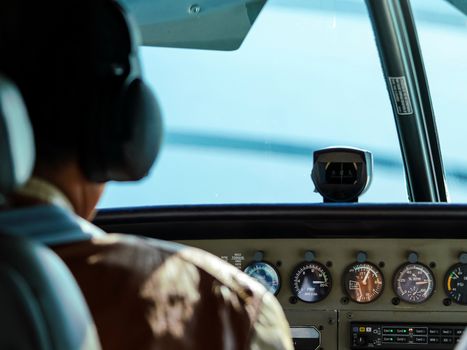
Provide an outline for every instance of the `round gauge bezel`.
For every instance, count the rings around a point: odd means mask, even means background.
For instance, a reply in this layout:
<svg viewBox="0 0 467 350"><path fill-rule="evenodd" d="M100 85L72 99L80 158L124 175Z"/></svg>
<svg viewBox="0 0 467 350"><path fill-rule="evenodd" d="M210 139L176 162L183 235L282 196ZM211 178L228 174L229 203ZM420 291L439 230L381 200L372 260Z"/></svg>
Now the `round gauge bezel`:
<svg viewBox="0 0 467 350"><path fill-rule="evenodd" d="M342 286L344 290L344 293L348 296L350 300L358 304L367 304L372 303L379 299L384 292L386 283L385 284L385 280L383 272L374 264L370 262L365 262L361 263L357 261L355 261L347 266L342 276ZM346 280L346 276L350 273L350 269L358 265L369 265L378 272L381 277L382 284L381 291L377 294L375 298L369 301L358 301L352 298L352 297L347 288Z"/></svg>
<svg viewBox="0 0 467 350"><path fill-rule="evenodd" d="M252 261L245 266L242 271L250 277L254 279L259 283L261 283L259 281L252 276L247 273L246 270L250 265L261 263L269 265L275 272L278 278L278 289L272 294L276 297L279 293L281 289L282 285L282 281L281 276L278 270L271 262L263 260L260 261ZM270 292L268 289L268 288L265 287L268 292Z"/></svg>
<svg viewBox="0 0 467 350"><path fill-rule="evenodd" d="M461 266L466 266L467 269L467 264L460 262L449 267L449 268L446 272L443 285L446 295L449 299L459 305L467 305L467 303L463 303L459 302L455 299L449 295L449 292L447 288L447 283L449 276L453 270Z"/></svg>
<svg viewBox="0 0 467 350"><path fill-rule="evenodd" d="M293 295L299 300L305 303L312 304L318 303L322 301L328 297L331 292L333 285L332 277L331 273L327 267L323 264L316 261L302 261L296 265L292 271L290 281L290 287ZM300 269L307 265L315 265L323 270L323 272L327 275L328 279L328 283L327 292L321 299L313 301L304 300L300 298L294 287L295 282L295 277Z"/></svg>
<svg viewBox="0 0 467 350"><path fill-rule="evenodd" d="M422 304L427 301L432 297L435 292L436 288L436 281L435 276L432 270L426 265L419 262L414 263L406 262L398 267L393 276L393 288L394 292L399 299L404 302L410 304ZM408 265L418 265L422 267L431 274L432 279L433 287L430 293L427 298L421 301L410 301L403 298L398 292L397 284L398 274L400 274Z"/></svg>

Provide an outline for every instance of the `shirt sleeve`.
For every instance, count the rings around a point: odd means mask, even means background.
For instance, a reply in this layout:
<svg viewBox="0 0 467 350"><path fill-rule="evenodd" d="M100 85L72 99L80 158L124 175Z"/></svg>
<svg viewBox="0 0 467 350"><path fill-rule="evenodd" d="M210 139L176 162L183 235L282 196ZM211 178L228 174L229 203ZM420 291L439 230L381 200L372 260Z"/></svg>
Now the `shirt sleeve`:
<svg viewBox="0 0 467 350"><path fill-rule="evenodd" d="M262 304L257 317L256 321L253 326L253 335L250 344L250 350L293 350L293 345L289 325L286 319L283 311L277 299L271 293L265 293L262 300Z"/></svg>

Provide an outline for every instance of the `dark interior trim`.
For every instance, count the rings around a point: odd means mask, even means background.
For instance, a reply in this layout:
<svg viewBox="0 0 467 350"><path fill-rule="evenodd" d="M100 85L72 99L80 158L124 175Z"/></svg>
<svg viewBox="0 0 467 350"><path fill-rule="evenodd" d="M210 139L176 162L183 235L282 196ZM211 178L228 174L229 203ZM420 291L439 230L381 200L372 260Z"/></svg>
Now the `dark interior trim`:
<svg viewBox="0 0 467 350"><path fill-rule="evenodd" d="M394 238L467 238L467 205L439 204L415 204L342 204L276 205L214 205L150 207L109 209L99 210L94 223L108 232L121 232L171 240L198 239L260 238L305 238L318 237L337 238L348 237L363 238L367 237Z"/></svg>

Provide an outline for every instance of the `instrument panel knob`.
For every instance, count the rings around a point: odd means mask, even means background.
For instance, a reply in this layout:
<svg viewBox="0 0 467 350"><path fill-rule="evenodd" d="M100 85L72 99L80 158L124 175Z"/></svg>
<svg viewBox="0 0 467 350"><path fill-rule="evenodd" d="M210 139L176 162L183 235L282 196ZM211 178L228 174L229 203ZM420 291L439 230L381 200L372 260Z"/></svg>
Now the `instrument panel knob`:
<svg viewBox="0 0 467 350"><path fill-rule="evenodd" d="M360 263L364 263L366 262L368 258L368 254L367 253L363 251L359 251L357 254L357 262Z"/></svg>
<svg viewBox="0 0 467 350"><path fill-rule="evenodd" d="M314 251L310 250L306 252L304 256L304 260L307 262L311 262L315 260L316 255Z"/></svg>
<svg viewBox="0 0 467 350"><path fill-rule="evenodd" d="M410 263L414 264L418 262L418 255L417 253L412 251L412 252L409 253L407 259Z"/></svg>
<svg viewBox="0 0 467 350"><path fill-rule="evenodd" d="M257 251L254 253L253 260L257 262L263 261L264 257L264 252L262 251Z"/></svg>

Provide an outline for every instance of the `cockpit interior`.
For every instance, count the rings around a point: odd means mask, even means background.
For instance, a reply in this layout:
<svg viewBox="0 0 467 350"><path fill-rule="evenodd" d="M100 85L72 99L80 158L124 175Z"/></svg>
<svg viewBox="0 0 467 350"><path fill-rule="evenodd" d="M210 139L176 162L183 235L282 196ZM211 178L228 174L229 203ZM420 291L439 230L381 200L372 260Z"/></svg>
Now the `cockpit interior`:
<svg viewBox="0 0 467 350"><path fill-rule="evenodd" d="M288 320L295 350L421 349L428 350L467 349L467 330L467 217L467 172L464 141L467 100L467 2L462 0L272 0L172 1L123 0L141 32L141 58L147 80L160 101L164 126L161 153L149 176L137 183L111 183L98 205L93 223L106 232L140 236L179 243L206 251L231 264L263 285L279 302Z"/></svg>

